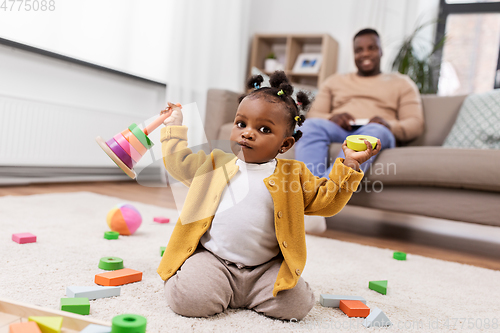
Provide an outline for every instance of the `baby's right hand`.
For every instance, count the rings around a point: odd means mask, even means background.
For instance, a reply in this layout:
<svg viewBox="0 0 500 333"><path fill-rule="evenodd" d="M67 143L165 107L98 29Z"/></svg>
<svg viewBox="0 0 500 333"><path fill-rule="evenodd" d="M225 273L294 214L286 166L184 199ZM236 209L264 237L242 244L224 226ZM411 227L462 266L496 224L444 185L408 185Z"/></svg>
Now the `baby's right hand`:
<svg viewBox="0 0 500 333"><path fill-rule="evenodd" d="M163 124L166 126L181 126L182 124L183 119L182 110L181 112L182 107L169 102L169 104L168 102L169 107L172 111L171 115L164 120Z"/></svg>

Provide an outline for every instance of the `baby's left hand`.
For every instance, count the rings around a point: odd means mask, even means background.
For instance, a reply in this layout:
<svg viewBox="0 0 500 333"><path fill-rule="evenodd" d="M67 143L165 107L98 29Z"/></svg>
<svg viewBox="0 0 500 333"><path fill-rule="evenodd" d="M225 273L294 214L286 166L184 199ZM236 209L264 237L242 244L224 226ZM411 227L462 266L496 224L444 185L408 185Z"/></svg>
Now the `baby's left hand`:
<svg viewBox="0 0 500 333"><path fill-rule="evenodd" d="M365 162L373 156L380 152L381 148L381 142L378 138L375 150L373 149L371 144L367 140L363 140L367 147L367 149L363 151L355 151L347 147L347 143L345 140L343 143L342 148L344 152L345 156L344 164L352 168L357 171L359 171L359 166Z"/></svg>

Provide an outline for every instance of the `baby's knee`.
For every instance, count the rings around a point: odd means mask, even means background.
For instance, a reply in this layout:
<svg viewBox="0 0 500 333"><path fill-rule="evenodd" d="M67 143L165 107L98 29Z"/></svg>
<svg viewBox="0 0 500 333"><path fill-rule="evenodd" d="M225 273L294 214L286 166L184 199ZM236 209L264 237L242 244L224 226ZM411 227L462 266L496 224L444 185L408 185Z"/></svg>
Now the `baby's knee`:
<svg viewBox="0 0 500 333"><path fill-rule="evenodd" d="M168 305L177 314L188 317L208 317L224 311L228 306L224 303L222 299L218 298L207 290L199 290L193 287L189 288L183 288L180 286L171 278L165 282L165 292Z"/></svg>

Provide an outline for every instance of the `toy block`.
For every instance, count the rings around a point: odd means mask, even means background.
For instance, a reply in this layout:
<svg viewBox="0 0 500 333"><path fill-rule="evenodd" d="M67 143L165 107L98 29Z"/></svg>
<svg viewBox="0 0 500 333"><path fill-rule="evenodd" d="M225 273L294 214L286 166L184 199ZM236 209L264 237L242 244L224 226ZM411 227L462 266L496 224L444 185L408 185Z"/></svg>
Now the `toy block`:
<svg viewBox="0 0 500 333"><path fill-rule="evenodd" d="M370 308L360 301L356 300L341 300L340 303L339 308L349 317L367 317L370 313Z"/></svg>
<svg viewBox="0 0 500 333"><path fill-rule="evenodd" d="M79 298L84 297L90 300L109 297L120 296L121 287L117 287L113 286L111 287L93 286L70 286L66 288L66 296L69 298Z"/></svg>
<svg viewBox="0 0 500 333"><path fill-rule="evenodd" d="M393 256L394 259L403 261L406 260L406 253L404 252L395 252L394 251Z"/></svg>
<svg viewBox="0 0 500 333"><path fill-rule="evenodd" d="M369 289L373 290L385 295L387 294L387 286L388 282L387 280L383 280L381 281L369 281Z"/></svg>
<svg viewBox="0 0 500 333"><path fill-rule="evenodd" d="M27 322L10 324L9 327L9 333L43 333L35 322L31 321L32 322Z"/></svg>
<svg viewBox="0 0 500 333"><path fill-rule="evenodd" d="M146 331L147 319L143 316L132 314L124 314L113 317L112 322L112 333L125 333L129 332L138 333L145 333Z"/></svg>
<svg viewBox="0 0 500 333"><path fill-rule="evenodd" d="M81 297L77 298L61 298L61 310L77 314L84 315L88 315L90 312L90 306L89 299L84 297Z"/></svg>
<svg viewBox="0 0 500 333"><path fill-rule="evenodd" d="M111 231L106 231L104 234L104 238L110 240L114 239L118 239L119 237L119 232Z"/></svg>
<svg viewBox="0 0 500 333"><path fill-rule="evenodd" d="M336 295L325 294L321 294L320 297L320 304L325 307L331 307L338 308L340 305L340 301L343 300L356 300L360 301L365 304L366 304L366 300L362 297L358 296Z"/></svg>
<svg viewBox="0 0 500 333"><path fill-rule="evenodd" d="M142 272L127 268L122 269L95 275L95 283L99 285L106 286L117 286L135 282L142 280Z"/></svg>
<svg viewBox="0 0 500 333"><path fill-rule="evenodd" d="M36 236L30 233L18 233L16 234L12 234L12 240L20 244L31 243L37 242L36 241Z"/></svg>
<svg viewBox="0 0 500 333"><path fill-rule="evenodd" d="M382 310L378 308L373 308L375 309L372 309L368 317L366 317L362 324L366 327L368 328L373 327L384 327L391 326L392 324L388 317L385 314Z"/></svg>
<svg viewBox="0 0 500 333"><path fill-rule="evenodd" d="M170 222L169 218L161 217L154 217L154 222L161 223L168 223Z"/></svg>
<svg viewBox="0 0 500 333"><path fill-rule="evenodd" d="M162 257L165 251L166 247L160 247L160 253L161 257Z"/></svg>
<svg viewBox="0 0 500 333"><path fill-rule="evenodd" d="M81 331L79 332L82 333L111 333L111 327L107 326L98 325L94 324L90 324Z"/></svg>
<svg viewBox="0 0 500 333"><path fill-rule="evenodd" d="M59 317L37 316L30 316L32 317L28 317L28 320L36 323L42 332L43 333L60 333L62 327L63 317Z"/></svg>
<svg viewBox="0 0 500 333"><path fill-rule="evenodd" d="M104 257L102 258L101 258L98 266L100 269L107 270L116 270L124 268L123 261L124 260L118 257Z"/></svg>

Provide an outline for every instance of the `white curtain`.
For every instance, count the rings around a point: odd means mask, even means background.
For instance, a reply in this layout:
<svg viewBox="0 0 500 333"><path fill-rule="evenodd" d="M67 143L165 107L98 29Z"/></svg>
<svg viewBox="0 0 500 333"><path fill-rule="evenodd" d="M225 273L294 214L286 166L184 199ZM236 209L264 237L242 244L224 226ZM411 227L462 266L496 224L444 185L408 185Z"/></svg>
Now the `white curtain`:
<svg viewBox="0 0 500 333"><path fill-rule="evenodd" d="M247 69L250 36L248 30L248 16L250 1L240 0L172 0L171 9L164 17L169 22L167 28L169 32L167 58L167 71L165 76L167 84L167 100L188 106L184 109L184 122L189 128L188 135L190 147L206 141L203 129L203 123L205 115L206 95L209 88L229 89L235 91L242 91ZM197 108L193 107L190 103L196 103Z"/></svg>

